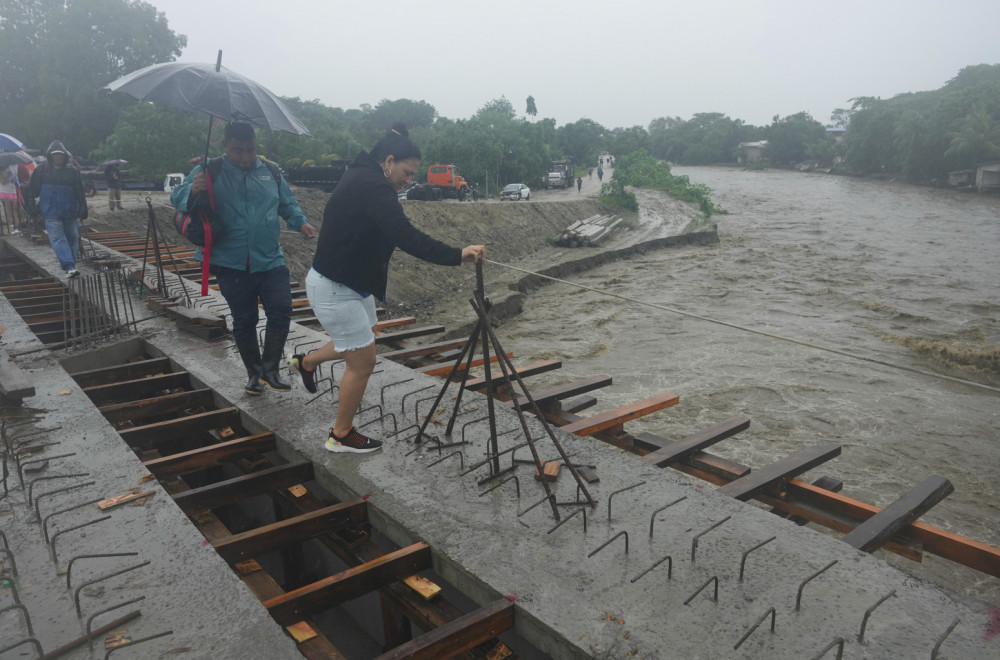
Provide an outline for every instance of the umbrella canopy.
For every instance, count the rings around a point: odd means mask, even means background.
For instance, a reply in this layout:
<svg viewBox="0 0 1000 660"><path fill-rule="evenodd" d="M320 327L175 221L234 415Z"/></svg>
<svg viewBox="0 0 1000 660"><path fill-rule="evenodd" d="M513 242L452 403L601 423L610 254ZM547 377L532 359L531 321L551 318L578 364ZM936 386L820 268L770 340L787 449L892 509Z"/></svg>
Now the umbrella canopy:
<svg viewBox="0 0 1000 660"><path fill-rule="evenodd" d="M32 163L33 159L23 152L5 151L0 153L0 167L6 167L12 165L17 165L23 163Z"/></svg>
<svg viewBox="0 0 1000 660"><path fill-rule="evenodd" d="M23 148L23 143L19 140L5 133L0 133L0 152L4 152L11 151L15 152Z"/></svg>
<svg viewBox="0 0 1000 660"><path fill-rule="evenodd" d="M128 161L123 159L114 159L107 161L103 162L96 168L96 172L100 173L105 171L108 167L113 166L117 166L124 165L128 163Z"/></svg>
<svg viewBox="0 0 1000 660"><path fill-rule="evenodd" d="M105 86L105 90L127 94L139 100L152 101L189 112L202 112L230 121L246 122L273 130L283 131L299 135L309 135L307 128L293 115L279 98L259 84L224 67L210 64L169 62L150 66L131 73Z"/></svg>

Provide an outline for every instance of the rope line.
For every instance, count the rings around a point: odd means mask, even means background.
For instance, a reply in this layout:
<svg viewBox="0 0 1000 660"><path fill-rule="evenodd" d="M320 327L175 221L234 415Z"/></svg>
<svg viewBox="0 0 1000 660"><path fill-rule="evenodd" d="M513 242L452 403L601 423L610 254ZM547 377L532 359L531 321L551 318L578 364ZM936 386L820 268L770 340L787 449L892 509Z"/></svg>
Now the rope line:
<svg viewBox="0 0 1000 660"><path fill-rule="evenodd" d="M666 306L599 289L549 276L492 260L484 259L487 263L570 286L660 310L766 337L787 342L853 359L924 376L945 380L988 391L1000 393L1000 388L958 378L926 371L892 363L877 359L853 354L845 351L797 339L755 329Z"/></svg>

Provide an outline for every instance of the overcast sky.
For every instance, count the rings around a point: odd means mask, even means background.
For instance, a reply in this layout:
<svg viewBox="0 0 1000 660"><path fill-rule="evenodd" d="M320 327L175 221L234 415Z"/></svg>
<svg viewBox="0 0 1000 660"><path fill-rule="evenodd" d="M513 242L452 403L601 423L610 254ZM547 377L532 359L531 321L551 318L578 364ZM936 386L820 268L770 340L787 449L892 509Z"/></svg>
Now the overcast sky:
<svg viewBox="0 0 1000 660"><path fill-rule="evenodd" d="M806 111L825 124L833 111L857 96L891 97L899 93L937 89L966 65L1000 63L1000 0L968 0L958 3L924 0L843 0L824 4L807 0L620 0L612 1L514 0L451 2L375 0L248 0L238 3L197 0L146 0L166 14L171 29L188 37L181 61L214 62L221 48L225 66L262 84L281 96L306 98L344 109L402 98L431 103L442 117L467 118L490 100L504 96L523 114L527 96L535 97L539 117L552 117L561 125L587 117L607 127L647 126L654 117L676 116L686 119L699 112L719 112L755 125L769 124L774 116Z"/></svg>

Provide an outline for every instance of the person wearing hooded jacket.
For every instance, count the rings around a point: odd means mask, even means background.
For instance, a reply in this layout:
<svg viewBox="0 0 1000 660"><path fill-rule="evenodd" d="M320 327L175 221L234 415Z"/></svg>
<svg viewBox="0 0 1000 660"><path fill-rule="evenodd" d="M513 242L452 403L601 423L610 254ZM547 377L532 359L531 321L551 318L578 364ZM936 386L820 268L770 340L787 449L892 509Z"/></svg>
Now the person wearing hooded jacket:
<svg viewBox="0 0 1000 660"><path fill-rule="evenodd" d="M233 317L233 336L248 375L245 391L253 395L262 394L265 386L275 391L290 391L290 384L281 380L279 370L283 365L283 352L290 326L292 303L290 276L279 239L281 215L290 229L297 230L306 238L315 237L316 230L307 220L284 178L276 180L272 171L257 154L254 128L246 123L229 123L224 132L222 168L212 180L216 211L222 230L212 248L210 270L215 276ZM198 164L171 193L171 202L178 211L189 212L204 199L208 184L202 166ZM259 318L258 299L262 302L267 320L262 355L256 329ZM200 247L194 256L199 261L203 259Z"/></svg>
<svg viewBox="0 0 1000 660"><path fill-rule="evenodd" d="M69 164L70 154L59 140L53 140L46 151L46 161L35 169L24 192L26 209L31 216L41 216L44 220L50 243L67 277L77 277L76 260L80 236L79 222L88 218L88 210L82 178L78 170Z"/></svg>

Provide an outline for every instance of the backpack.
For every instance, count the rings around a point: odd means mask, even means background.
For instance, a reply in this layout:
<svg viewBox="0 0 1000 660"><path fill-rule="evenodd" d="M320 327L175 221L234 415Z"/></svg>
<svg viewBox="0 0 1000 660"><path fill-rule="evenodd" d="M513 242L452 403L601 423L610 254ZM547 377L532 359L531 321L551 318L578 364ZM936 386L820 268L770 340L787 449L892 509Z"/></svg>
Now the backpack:
<svg viewBox="0 0 1000 660"><path fill-rule="evenodd" d="M223 164L222 157L209 160L207 165L206 190L204 197L196 200L193 208L189 211L177 211L174 216L174 225L178 232L190 242L202 249L202 261L201 296L208 295L208 285L211 251L214 243L218 242L225 234L216 210L213 181L220 174ZM278 187L279 203L280 195L281 173L277 166L269 161L262 159L272 175Z"/></svg>

